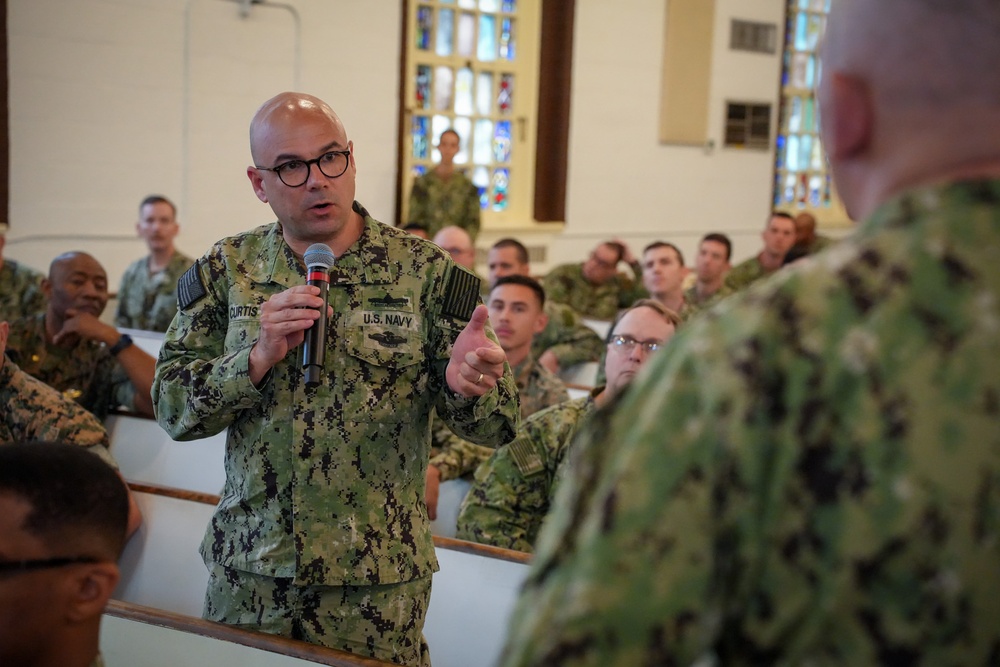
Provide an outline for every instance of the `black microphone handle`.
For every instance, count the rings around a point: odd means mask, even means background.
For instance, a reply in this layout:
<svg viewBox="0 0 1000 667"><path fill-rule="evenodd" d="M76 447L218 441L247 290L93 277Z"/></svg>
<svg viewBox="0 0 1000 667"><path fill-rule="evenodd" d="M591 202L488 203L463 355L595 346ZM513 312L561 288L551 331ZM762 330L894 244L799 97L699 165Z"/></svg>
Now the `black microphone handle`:
<svg viewBox="0 0 1000 667"><path fill-rule="evenodd" d="M328 309L327 303L329 286L329 282L324 280L311 280L307 283L320 288L319 296L324 303L320 310L320 316L305 333L302 349L302 366L304 371L306 387L313 388L321 383L321 374L324 368L328 319L327 313Z"/></svg>

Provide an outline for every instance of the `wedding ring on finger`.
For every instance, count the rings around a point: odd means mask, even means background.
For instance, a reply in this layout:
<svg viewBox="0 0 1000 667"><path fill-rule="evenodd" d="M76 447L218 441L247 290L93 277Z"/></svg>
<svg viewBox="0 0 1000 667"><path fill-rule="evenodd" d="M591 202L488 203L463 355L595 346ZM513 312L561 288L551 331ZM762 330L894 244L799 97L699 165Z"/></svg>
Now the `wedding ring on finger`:
<svg viewBox="0 0 1000 667"><path fill-rule="evenodd" d="M474 382L476 385L480 384L483 379L484 375L485 374L481 372L479 375L479 376Z"/></svg>

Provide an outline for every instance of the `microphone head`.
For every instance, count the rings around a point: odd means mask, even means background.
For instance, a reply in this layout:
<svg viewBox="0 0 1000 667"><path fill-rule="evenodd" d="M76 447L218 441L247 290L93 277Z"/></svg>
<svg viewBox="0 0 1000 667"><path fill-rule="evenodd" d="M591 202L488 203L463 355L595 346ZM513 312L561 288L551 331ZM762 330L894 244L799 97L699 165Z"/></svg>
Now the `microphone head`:
<svg viewBox="0 0 1000 667"><path fill-rule="evenodd" d="M325 244L317 243L310 246L304 254L304 261L307 267L322 266L328 271L333 267L335 260L335 256L330 247Z"/></svg>

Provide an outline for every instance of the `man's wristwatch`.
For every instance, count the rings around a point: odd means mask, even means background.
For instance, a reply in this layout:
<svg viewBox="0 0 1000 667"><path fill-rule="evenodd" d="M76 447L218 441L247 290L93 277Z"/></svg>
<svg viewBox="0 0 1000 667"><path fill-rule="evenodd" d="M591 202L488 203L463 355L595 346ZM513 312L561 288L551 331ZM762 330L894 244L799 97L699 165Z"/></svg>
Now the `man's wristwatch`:
<svg viewBox="0 0 1000 667"><path fill-rule="evenodd" d="M129 334L122 334L119 339L109 350L109 351L112 356L116 356L125 349L129 347L133 344L133 340Z"/></svg>

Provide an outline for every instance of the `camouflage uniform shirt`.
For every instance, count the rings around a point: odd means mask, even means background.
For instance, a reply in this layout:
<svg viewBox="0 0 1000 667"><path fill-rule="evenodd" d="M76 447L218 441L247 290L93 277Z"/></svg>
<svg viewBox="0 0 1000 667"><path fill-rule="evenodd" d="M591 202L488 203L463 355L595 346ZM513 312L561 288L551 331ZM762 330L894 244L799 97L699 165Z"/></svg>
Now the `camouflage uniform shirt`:
<svg viewBox="0 0 1000 667"><path fill-rule="evenodd" d="M117 469L116 465L108 450L109 442L108 434L102 425L93 415L40 381L23 372L11 360L0 357L0 405L4 406L0 423L0 443L32 441L65 442L83 446Z"/></svg>
<svg viewBox="0 0 1000 667"><path fill-rule="evenodd" d="M592 396L567 401L537 413L523 423L514 441L496 450L476 472L474 482L461 506L457 524L456 538L531 553L559 479L566 474L560 471L570 445L583 420L593 411L594 403Z"/></svg>
<svg viewBox="0 0 1000 667"><path fill-rule="evenodd" d="M532 339L532 355L537 359L547 351L551 351L559 362L560 370L577 364L596 361L600 358L604 348L604 343L596 333L582 322L580 317L571 307L546 299L544 310L548 317L548 322L544 330Z"/></svg>
<svg viewBox="0 0 1000 667"><path fill-rule="evenodd" d="M8 355L25 372L60 392L67 398L74 400L102 421L106 418L111 409L121 406L134 410L135 390L124 370L101 342L82 339L72 348L65 348L46 342L45 327L46 314L42 314L11 322Z"/></svg>
<svg viewBox="0 0 1000 667"><path fill-rule="evenodd" d="M641 284L621 273L617 274L602 285L592 285L583 275L583 263L562 265L556 267L545 276L544 283L547 299L567 305L584 317L605 320L613 320L620 309L630 306L634 301L647 295ZM641 275L641 268L638 263L632 265L636 276Z"/></svg>
<svg viewBox="0 0 1000 667"><path fill-rule="evenodd" d="M437 419L432 430L432 448L438 448L438 453L432 456L430 463L439 469L441 481L454 479L471 473L495 451L491 448L476 445L460 438ZM563 382L553 374L529 357L513 370L513 374L516 379L520 400L520 415L522 420L547 407L569 400L569 395Z"/></svg>
<svg viewBox="0 0 1000 667"><path fill-rule="evenodd" d="M405 582L431 574L437 567L423 496L429 443L428 416L433 406L455 432L482 444L501 444L513 438L518 421L518 398L509 367L495 389L477 399L463 398L446 387L445 372L453 344L478 300L478 285L436 245L373 220L357 202L354 209L365 218L361 237L333 266L328 301L333 308L326 343L326 371L318 387L307 389L300 369L301 347L294 349L271 370L258 390L249 380L249 355L260 331L260 307L270 296L306 282L305 266L284 241L277 222L220 241L183 276L179 288L179 312L164 338L152 391L159 424L178 440L201 438L228 429L223 493L201 547L205 561L267 577L292 578L298 585L363 585Z"/></svg>
<svg viewBox="0 0 1000 667"><path fill-rule="evenodd" d="M696 284L684 291L684 306L678 314L682 320L686 320L699 311L711 306L720 299L732 293L734 292L724 282L720 289L706 299L699 299Z"/></svg>
<svg viewBox="0 0 1000 667"><path fill-rule="evenodd" d="M13 321L20 318L32 316L45 311L47 306L47 300L42 289L42 283L44 275L27 266L6 258L0 268L0 321Z"/></svg>
<svg viewBox="0 0 1000 667"><path fill-rule="evenodd" d="M923 666L996 665L1000 659L1000 264L1000 180L914 190L882 206L849 240L692 320L611 411L601 411L574 450L582 456L561 488L539 540L529 579L514 614L503 665L908 665Z"/></svg>
<svg viewBox="0 0 1000 667"><path fill-rule="evenodd" d="M755 282L773 273L766 271L760 262L759 257L755 256L737 265L731 269L727 275L723 286L731 292L736 292L746 288Z"/></svg>
<svg viewBox="0 0 1000 667"><path fill-rule="evenodd" d="M460 227L468 233L474 242L480 229L480 201L478 189L462 172L455 171L447 180L442 179L433 169L416 179L410 194L408 215L410 223L417 223L423 225L432 239L442 228L452 225Z"/></svg>
<svg viewBox="0 0 1000 667"><path fill-rule="evenodd" d="M178 280L194 261L179 252L175 252L165 269L150 275L148 269L148 257L133 262L126 270L122 278L118 294L118 305L116 313L116 326L152 331L165 332L177 311L176 286Z"/></svg>

